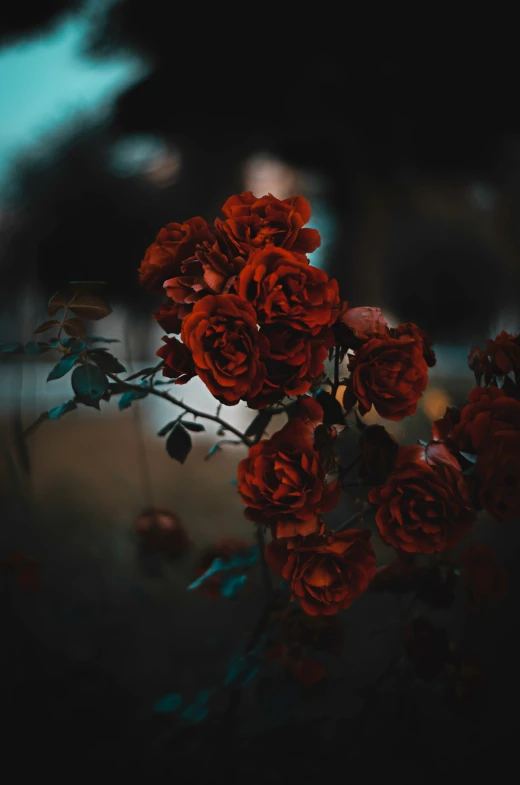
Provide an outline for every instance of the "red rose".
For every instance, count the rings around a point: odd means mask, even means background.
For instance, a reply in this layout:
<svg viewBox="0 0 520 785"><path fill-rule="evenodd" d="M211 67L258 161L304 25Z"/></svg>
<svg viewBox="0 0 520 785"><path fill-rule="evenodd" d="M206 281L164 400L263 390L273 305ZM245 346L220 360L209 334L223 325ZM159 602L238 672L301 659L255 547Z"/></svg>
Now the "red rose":
<svg viewBox="0 0 520 785"><path fill-rule="evenodd" d="M323 270L309 265L306 258L284 249L269 246L252 254L240 275L238 283L238 292L243 299L251 303L256 309L259 324L283 323L300 330L310 331L314 336L325 327L330 327L336 320L339 306L338 283L334 280L329 280L327 275Z"/></svg>
<svg viewBox="0 0 520 785"><path fill-rule="evenodd" d="M348 399L352 396L359 402L359 409L361 414L367 413L373 405L379 415L387 419L397 421L414 414L417 407L417 403L428 383L428 368L423 356L423 343L410 335L404 335L398 338L387 337L371 339L362 345L355 355L349 358L349 369L351 373L351 384L347 389ZM345 400L345 408L349 408L350 400Z"/></svg>
<svg viewBox="0 0 520 785"><path fill-rule="evenodd" d="M313 534L321 529L320 514L331 510L337 502L340 492L339 485L326 485L326 473L314 445L314 423L295 417L269 439L264 440L250 448L248 457L239 462L238 469L238 490L246 506L246 517L258 523L271 526L273 535L278 538L291 538Z"/></svg>
<svg viewBox="0 0 520 785"><path fill-rule="evenodd" d="M413 337L417 341L422 343L423 355L426 363L429 367L433 367L436 363L436 358L430 338L424 331L415 324L410 322L406 322L399 325L390 331L393 337L400 337L404 335Z"/></svg>
<svg viewBox="0 0 520 785"><path fill-rule="evenodd" d="M364 342L372 338L379 337L383 337L389 334L389 328L387 322L379 308L366 306L352 308L348 308L346 302L335 326L339 342L344 351L357 348Z"/></svg>
<svg viewBox="0 0 520 785"><path fill-rule="evenodd" d="M323 373L328 351L334 344L334 337L332 331L326 328L317 335L313 336L282 324L273 324L262 327L261 334L269 341L269 349L264 359L266 373L263 386L256 398L248 402L252 408L261 408L278 401L287 396L295 396L304 394L311 388L313 381Z"/></svg>
<svg viewBox="0 0 520 785"><path fill-rule="evenodd" d="M270 194L259 199L249 191L230 197L221 209L226 216L225 222L218 219L215 222L217 229L228 238L230 245L234 246L239 254L247 257L251 249L262 248L268 244L294 250L296 252L305 254L314 251L321 243L319 232L315 229L303 228L310 218L311 213L309 203L301 196L278 200Z"/></svg>
<svg viewBox="0 0 520 785"><path fill-rule="evenodd" d="M480 506L488 512L495 521L511 520L520 515L520 402L505 395L503 391L497 388L484 388L476 387L469 393L467 405L461 411L459 423L453 429L449 437L459 450L465 453L476 455L475 473L470 479L470 486L474 496Z"/></svg>
<svg viewBox="0 0 520 785"><path fill-rule="evenodd" d="M141 543L150 549L161 552L171 557L181 556L191 545L181 520L176 514L164 508L152 507L143 511L136 522L136 533Z"/></svg>
<svg viewBox="0 0 520 785"><path fill-rule="evenodd" d="M185 315L182 311L182 307L175 303L164 303L153 313L153 318L166 333L180 333L181 328L182 318ZM188 308L185 313L189 312Z"/></svg>
<svg viewBox="0 0 520 785"><path fill-rule="evenodd" d="M375 555L369 542L370 531L350 529L336 534L332 533L326 537L316 536L308 537L302 544L291 550L284 547L281 543L273 541L266 547L266 558L272 569L281 573L282 577L290 583L292 594L291 600L298 598L304 611L313 616L320 614L332 615L347 607L361 594L366 590L376 571Z"/></svg>
<svg viewBox="0 0 520 785"><path fill-rule="evenodd" d="M487 341L485 349L485 354L489 360L489 364L488 368L491 373L497 376L503 376L514 372L520 378L520 335L512 334L503 331L493 339Z"/></svg>
<svg viewBox="0 0 520 785"><path fill-rule="evenodd" d="M155 354L165 360L162 372L164 376L174 379L177 384L184 384L195 376L195 370L191 353L184 344L174 337L170 338L164 335L162 339L166 344L159 348Z"/></svg>
<svg viewBox="0 0 520 785"><path fill-rule="evenodd" d="M204 551L195 568L195 577L198 578L205 574L217 558L225 562L228 562L237 554L252 547L252 543L233 538L224 538L216 542L209 548ZM223 573L216 573L207 578L196 590L201 593L212 599L216 599L222 596L221 591L221 586L223 575L233 574L234 575L240 575L244 573L244 567L233 569L232 568Z"/></svg>
<svg viewBox="0 0 520 785"><path fill-rule="evenodd" d="M208 295L194 305L193 311L184 318L182 326L181 339L191 352L196 372L216 398L227 405L235 405L240 399L255 398L262 386L265 374L262 358L266 353L268 348L267 340L258 332L255 313L251 306L236 295Z"/></svg>
<svg viewBox="0 0 520 785"><path fill-rule="evenodd" d="M179 274L182 263L194 254L197 246L205 241L212 241L212 232L206 221L200 217L194 217L181 224L173 222L161 229L155 240L148 248L139 270L139 279L142 286L152 293L160 293L165 280Z"/></svg>
<svg viewBox="0 0 520 785"><path fill-rule="evenodd" d="M468 592L473 603L490 600L498 600L504 596L506 587L506 569L499 563L493 550L487 546L480 544L472 543L465 548L461 555L461 578Z"/></svg>
<svg viewBox="0 0 520 785"><path fill-rule="evenodd" d="M471 527L475 517L469 503L465 484L459 464L444 445L432 442L426 449L419 446L400 447L394 468L384 485L371 489L368 500L378 506L376 522L383 540L388 544L408 553L433 553L455 547Z"/></svg>
<svg viewBox="0 0 520 785"><path fill-rule="evenodd" d="M220 248L217 238L212 242L204 242L198 247L193 256L184 261L176 275L164 282L164 288L168 296L176 306L181 319L191 311L194 303L209 294L226 294L234 289L235 280L246 261L240 257L228 257Z"/></svg>

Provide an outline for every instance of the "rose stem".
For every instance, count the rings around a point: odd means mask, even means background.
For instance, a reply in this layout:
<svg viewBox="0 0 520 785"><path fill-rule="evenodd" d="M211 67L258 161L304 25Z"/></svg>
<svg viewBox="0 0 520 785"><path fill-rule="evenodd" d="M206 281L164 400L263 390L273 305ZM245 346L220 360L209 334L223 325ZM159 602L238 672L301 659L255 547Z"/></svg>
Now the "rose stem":
<svg viewBox="0 0 520 785"><path fill-rule="evenodd" d="M350 527L350 525L354 523L360 519L371 509L371 505L367 503L363 508L353 515L346 521L336 528L333 532L336 533L340 532Z"/></svg>

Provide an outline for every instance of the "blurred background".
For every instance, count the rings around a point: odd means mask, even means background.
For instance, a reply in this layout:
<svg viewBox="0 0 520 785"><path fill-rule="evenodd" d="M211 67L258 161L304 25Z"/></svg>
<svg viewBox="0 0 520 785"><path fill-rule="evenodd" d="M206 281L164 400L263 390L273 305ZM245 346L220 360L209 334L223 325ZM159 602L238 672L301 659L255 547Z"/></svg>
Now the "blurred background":
<svg viewBox="0 0 520 785"><path fill-rule="evenodd" d="M41 1L35 9L19 3L0 13L0 341L30 341L33 329L45 319L47 299L69 280L104 280L114 313L102 323L102 335L122 340L117 355L130 371L152 362L162 334L150 317L157 303L137 286L137 269L145 250L163 224L201 215L211 222L229 195L245 190L284 198L298 193L308 197L323 244L310 260L338 279L342 295L351 305L381 305L390 322L414 321L431 334L439 359L414 421L389 426L402 442L423 438L448 403L462 403L474 381L466 366L467 351L502 329L519 332L520 248L520 117L513 97L519 69L515 53L483 54L481 43L418 40L405 47L358 38L357 23L336 25L327 6L295 21L293 9L278 7L272 21L259 9L246 18L244 8L192 5L169 8L157 0ZM18 436L39 414L69 397L67 380L44 383L52 363L43 358L1 358L0 406L2 515L0 553L23 552L41 564L43 584L38 597L10 596L5 707L16 743L33 743L44 723L81 756L87 743L93 762L110 760L115 772L138 764L128 753L129 741L155 735L146 707L168 690L188 692L215 679L262 604L258 579L243 602L213 604L185 592L199 552L221 536L251 537L232 479L243 448L230 446L211 461L203 462L216 430L194 435L195 449L183 467L170 460L155 432L173 416L169 404L148 400L120 414L114 402L100 412L80 410L35 432L25 452ZM140 510L152 503L168 507L181 517L195 546L190 556L152 578L136 562L133 528ZM370 680L388 654L374 651L367 630L393 614L381 598L369 597L351 615L350 659L366 662L366 673L352 676L339 711L330 695L311 701L301 716L354 716L359 706L351 695L359 680ZM503 652L515 631L491 614L479 631L452 620L454 638L475 637L493 672L493 652ZM518 540L479 521L476 537L493 543L503 557L515 563ZM214 408L212 397L194 379L184 393L200 409ZM222 410L225 418L243 428L252 414L240 406ZM508 689L506 667L495 669L495 695ZM44 759L53 766L56 752L47 746ZM138 758L146 774L150 755ZM347 502L336 515L349 513Z"/></svg>

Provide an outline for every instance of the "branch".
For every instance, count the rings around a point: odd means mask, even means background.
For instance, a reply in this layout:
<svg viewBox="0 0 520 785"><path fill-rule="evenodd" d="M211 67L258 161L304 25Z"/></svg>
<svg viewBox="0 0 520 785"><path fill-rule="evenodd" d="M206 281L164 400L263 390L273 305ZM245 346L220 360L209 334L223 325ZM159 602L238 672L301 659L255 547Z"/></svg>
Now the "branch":
<svg viewBox="0 0 520 785"><path fill-rule="evenodd" d="M363 508L353 515L346 521L337 528L332 531L335 533L337 533L349 528L352 524L363 518L363 517L371 508L371 504L366 504Z"/></svg>
<svg viewBox="0 0 520 785"><path fill-rule="evenodd" d="M47 412L43 412L24 432L23 435L26 439L29 436L39 428L41 424L49 419Z"/></svg>
<svg viewBox="0 0 520 785"><path fill-rule="evenodd" d="M146 389L147 394L152 394L165 400L185 410L186 412L198 417L207 419L217 423L226 430L234 434L249 448L252 443L243 433L222 419L217 415L213 415L202 412L195 409L166 392L160 391L153 387L148 388L144 388L140 385L129 384L125 381L120 379L117 375L107 372L107 376L123 386L128 390L133 390L141 393Z"/></svg>

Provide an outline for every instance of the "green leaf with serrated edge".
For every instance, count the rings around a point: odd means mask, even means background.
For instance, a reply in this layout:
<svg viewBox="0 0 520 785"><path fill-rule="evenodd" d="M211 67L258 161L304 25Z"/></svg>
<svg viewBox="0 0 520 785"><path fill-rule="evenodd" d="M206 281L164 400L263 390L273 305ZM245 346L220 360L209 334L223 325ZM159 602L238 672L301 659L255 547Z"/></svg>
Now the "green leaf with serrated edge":
<svg viewBox="0 0 520 785"><path fill-rule="evenodd" d="M33 331L35 332L33 333L38 334L46 331L52 327L57 326L61 323L57 320L50 320L43 323Z"/></svg>
<svg viewBox="0 0 520 785"><path fill-rule="evenodd" d="M215 453L222 450L219 443L215 443L217 444L213 445L207 454L204 458L205 461L210 459Z"/></svg>
<svg viewBox="0 0 520 785"><path fill-rule="evenodd" d="M183 420L182 425L187 429L193 432L201 432L206 430L204 425L197 423Z"/></svg>
<svg viewBox="0 0 520 785"><path fill-rule="evenodd" d="M69 372L77 361L80 355L80 352L66 354L54 367L49 374L47 378L47 381L55 380L64 376Z"/></svg>
<svg viewBox="0 0 520 785"><path fill-rule="evenodd" d="M82 337L85 335L86 329L84 324L82 320L76 317L72 317L63 322L63 329L67 335L75 337Z"/></svg>
<svg viewBox="0 0 520 785"><path fill-rule="evenodd" d="M132 403L136 400L144 398L149 394L144 391L131 390L123 393L119 401L118 406L120 411L130 407Z"/></svg>
<svg viewBox="0 0 520 785"><path fill-rule="evenodd" d="M0 346L0 353L18 353L23 351L23 345L20 343L2 343Z"/></svg>
<svg viewBox="0 0 520 785"><path fill-rule="evenodd" d="M50 419L55 420L61 418L65 414L77 408L77 404L72 400L69 400L64 403L52 408L48 411L48 415Z"/></svg>
<svg viewBox="0 0 520 785"><path fill-rule="evenodd" d="M104 338L104 337L88 335L84 337L87 341L94 342L98 342L111 343L120 342L120 339Z"/></svg>
<svg viewBox="0 0 520 785"><path fill-rule="evenodd" d="M93 349L88 351L88 356L98 365L100 369L107 373L112 373L116 374L121 373L126 373L126 368L119 362L120 361L105 349Z"/></svg>
<svg viewBox="0 0 520 785"><path fill-rule="evenodd" d="M109 315L112 311L111 307L106 303L104 299L89 291L80 291L72 298L68 304L69 309L77 316L90 320L99 320Z"/></svg>
<svg viewBox="0 0 520 785"><path fill-rule="evenodd" d="M68 293L62 290L58 290L49 300L47 308L49 316L55 316L58 312L66 307L68 303L69 298Z"/></svg>
<svg viewBox="0 0 520 785"><path fill-rule="evenodd" d="M25 344L24 349L25 353L31 356L38 356L48 351L52 348L47 342L36 342L32 341Z"/></svg>
<svg viewBox="0 0 520 785"><path fill-rule="evenodd" d="M222 596L229 599L237 597L243 589L247 580L247 575L236 575L226 574L222 579L220 588Z"/></svg>
<svg viewBox="0 0 520 785"><path fill-rule="evenodd" d="M174 420L170 422L169 422L158 431L157 435L161 437L164 436L170 432L176 424L178 420Z"/></svg>
<svg viewBox="0 0 520 785"><path fill-rule="evenodd" d="M87 364L80 366L74 370L71 381L73 389L77 396L90 399L94 401L98 400L108 388L108 381L101 369L93 365Z"/></svg>
<svg viewBox="0 0 520 785"><path fill-rule="evenodd" d="M86 348L86 343L80 339L73 337L68 337L61 341L62 345L72 352L79 352Z"/></svg>
<svg viewBox="0 0 520 785"><path fill-rule="evenodd" d="M192 441L189 433L179 421L176 424L170 433L166 442L166 449L169 455L180 463L183 464L192 449Z"/></svg>

